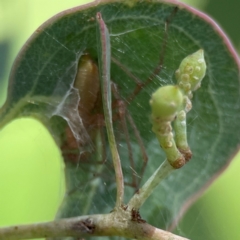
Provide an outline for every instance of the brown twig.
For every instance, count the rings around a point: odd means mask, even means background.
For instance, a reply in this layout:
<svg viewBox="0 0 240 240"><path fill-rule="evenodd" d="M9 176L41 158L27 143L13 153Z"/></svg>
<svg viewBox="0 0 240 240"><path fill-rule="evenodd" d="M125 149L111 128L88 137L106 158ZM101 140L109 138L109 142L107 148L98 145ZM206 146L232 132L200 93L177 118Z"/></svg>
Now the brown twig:
<svg viewBox="0 0 240 240"><path fill-rule="evenodd" d="M169 232L156 228L148 224L143 221L132 221L132 215L133 215L132 211L125 208L118 211L115 211L110 214L102 215L93 215L83 216L75 218L64 219L57 221L28 225L12 226L13 227L0 228L0 240L13 240L48 237L46 238L65 237L77 237L82 238L86 237L103 236L117 236L141 240L187 240L187 239L173 234Z"/></svg>

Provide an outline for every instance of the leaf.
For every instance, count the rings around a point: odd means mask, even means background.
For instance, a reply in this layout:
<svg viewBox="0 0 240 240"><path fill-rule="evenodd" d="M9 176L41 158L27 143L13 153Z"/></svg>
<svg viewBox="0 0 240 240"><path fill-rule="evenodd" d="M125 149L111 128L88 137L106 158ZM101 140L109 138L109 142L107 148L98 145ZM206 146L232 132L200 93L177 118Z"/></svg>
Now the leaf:
<svg viewBox="0 0 240 240"><path fill-rule="evenodd" d="M64 150L63 143L66 139L68 124L75 135L81 154L81 158L78 164L66 160L66 176L69 186L65 207L58 213L58 217L66 217L86 214L110 212L114 206L115 192L114 175L108 147L106 152L102 151L106 138L104 125L100 126L100 132L89 122L88 126L84 125L78 113L79 93L73 86L80 57L87 52L97 63L96 13L100 12L109 30L111 43L111 79L116 84L120 97L113 98L113 115L117 116L114 126L126 182L137 181L141 178L141 167L143 163L142 149L134 127L130 122L132 117L144 144L149 160L141 183L144 183L164 160L164 156L151 129L149 100L153 92L160 86L175 83L174 74L183 58L201 48L204 50L207 67L207 73L202 83L202 87L194 94L192 111L187 115L188 129L188 139L193 155L192 160L183 168L175 172L162 183L141 209L141 216L156 227L168 228L190 204L228 164L236 152L240 141L240 136L236 131L240 126L239 67L240 65L235 53L226 37L214 22L205 15L181 4L161 1L128 1L120 2L116 1L106 2L102 1L97 5L93 3L63 12L55 16L38 28L22 49L15 62L11 73L7 101L1 110L1 128L15 118L29 116L40 118L53 134L60 147ZM127 126L133 154L134 171L128 151L127 137L124 128L124 119L120 119L118 113L119 105L114 105L114 99L116 104L124 100L129 114L127 118ZM127 186L125 196L127 202L136 189ZM94 121L102 119L96 116L104 115L100 106L96 111L97 115L93 117ZM137 86L132 74L143 84ZM107 161L102 164L96 164L106 156ZM133 170L139 177L134 180Z"/></svg>

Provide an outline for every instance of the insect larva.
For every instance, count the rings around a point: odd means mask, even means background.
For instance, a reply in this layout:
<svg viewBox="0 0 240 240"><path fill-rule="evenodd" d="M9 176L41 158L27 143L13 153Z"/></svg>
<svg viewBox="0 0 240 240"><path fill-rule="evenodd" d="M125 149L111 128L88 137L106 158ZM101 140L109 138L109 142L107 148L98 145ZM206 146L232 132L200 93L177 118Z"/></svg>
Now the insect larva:
<svg viewBox="0 0 240 240"><path fill-rule="evenodd" d="M204 51L201 49L196 52L188 56L182 60L178 69L175 74L179 87L183 90L186 95L191 98L191 91L195 91L196 90L200 87L202 79L204 78L206 71L206 64L204 58Z"/></svg>
<svg viewBox="0 0 240 240"><path fill-rule="evenodd" d="M160 145L166 154L169 162L174 168L178 168L182 167L185 163L184 158L177 148L174 140L172 130L171 123L174 119L181 108L183 103L183 96L182 92L178 86L169 85L169 86L160 87L157 91L153 93L150 102L151 107L152 111L151 118L153 126L152 129L156 135Z"/></svg>
<svg viewBox="0 0 240 240"><path fill-rule="evenodd" d="M191 159L192 153L188 145L187 139L186 122L186 115L192 106L191 100L192 96L192 91L196 90L200 87L202 79L204 78L206 71L206 64L204 58L204 51L201 49L196 52L184 58L180 64L179 68L176 72L177 85L173 86L172 85L161 87L155 92L152 95L150 102L152 110L151 120L153 125L152 130L155 133L160 145L166 154L168 161L175 168L181 168L185 163ZM172 129L171 122L175 122L173 126L175 135L174 138Z"/></svg>

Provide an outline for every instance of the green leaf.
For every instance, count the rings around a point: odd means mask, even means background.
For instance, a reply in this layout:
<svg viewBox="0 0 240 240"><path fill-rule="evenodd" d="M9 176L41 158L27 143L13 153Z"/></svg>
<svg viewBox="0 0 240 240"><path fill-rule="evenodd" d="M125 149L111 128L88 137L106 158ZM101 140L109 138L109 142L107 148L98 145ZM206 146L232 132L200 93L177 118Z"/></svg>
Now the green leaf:
<svg viewBox="0 0 240 240"><path fill-rule="evenodd" d="M164 160L165 156L159 146L155 135L151 130L149 101L153 92L160 86L176 83L175 72L183 58L199 49L203 49L207 65L207 72L200 89L194 93L193 108L187 117L188 129L188 139L193 155L192 160L183 168L176 171L162 183L141 209L142 218L158 227L166 228L173 224L179 215L214 178L226 167L238 148L240 136L236 130L240 128L239 61L226 37L212 20L195 10L169 2L146 1L102 2L98 5L93 3L61 13L52 18L37 29L18 55L11 73L7 101L1 110L0 124L1 128L13 119L23 116L31 116L41 119L52 133L61 148L66 151L66 130L70 125L82 155L78 164L69 160L70 155L66 153L66 176L69 188L65 207L58 213L58 217L67 217L86 214L110 212L115 205L115 194L114 173L108 147L102 151L106 137L105 126L96 127L96 121L104 118L101 106L92 115L94 121L84 125L78 113L79 93L72 87L75 78L80 57L87 52L97 63L98 44L96 34L96 13L100 12L109 30L111 45L111 79L116 84L120 98L113 96L113 109L114 127L126 182L135 182L136 186L141 176L141 169L144 164L141 144L129 119L133 119L143 142L149 159L141 183L144 183ZM120 100L124 100L127 109L125 113L133 157L134 165L128 153L127 135L124 129L124 119L119 118ZM126 187L126 203L137 188ZM97 164L100 160L104 160L104 164ZM102 134L96 134L100 128ZM99 150L103 153L99 159ZM132 74L138 79L133 79Z"/></svg>

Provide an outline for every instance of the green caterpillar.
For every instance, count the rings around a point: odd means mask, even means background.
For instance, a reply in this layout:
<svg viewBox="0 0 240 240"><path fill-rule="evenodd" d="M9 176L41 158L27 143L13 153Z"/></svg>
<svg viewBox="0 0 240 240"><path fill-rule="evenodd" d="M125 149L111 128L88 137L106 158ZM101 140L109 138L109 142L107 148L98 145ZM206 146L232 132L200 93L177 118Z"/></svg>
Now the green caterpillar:
<svg viewBox="0 0 240 240"><path fill-rule="evenodd" d="M189 95L190 93L190 98L192 97L191 92L196 90L201 86L201 82L205 75L206 71L206 64L204 58L204 51L201 49L196 52L190 55L183 59L178 69L175 74L179 87L183 90L184 94Z"/></svg>
<svg viewBox="0 0 240 240"><path fill-rule="evenodd" d="M150 105L152 110L151 119L153 125L152 130L155 133L160 145L164 151L170 164L175 168L179 168L192 158L192 154L187 142L186 119L186 114L191 108L192 91L196 90L200 87L202 79L204 78L206 71L206 64L204 58L204 51L201 49L183 59L176 73L177 85L171 85L160 87L153 93L150 101ZM171 122L175 122L173 125L175 136L173 134Z"/></svg>

